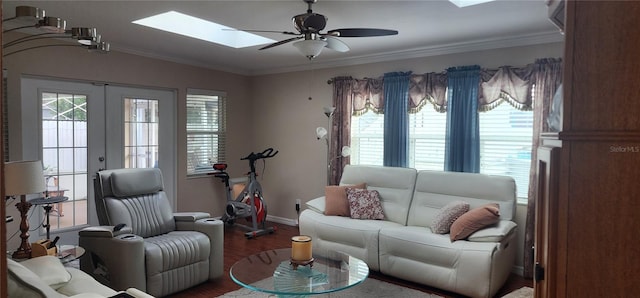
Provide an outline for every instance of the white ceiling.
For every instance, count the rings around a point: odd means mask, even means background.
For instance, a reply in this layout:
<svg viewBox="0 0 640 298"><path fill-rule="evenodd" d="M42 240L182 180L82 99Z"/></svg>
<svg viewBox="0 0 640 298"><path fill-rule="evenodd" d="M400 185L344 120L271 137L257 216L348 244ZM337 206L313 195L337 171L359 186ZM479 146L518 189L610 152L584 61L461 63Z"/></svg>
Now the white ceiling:
<svg viewBox="0 0 640 298"><path fill-rule="evenodd" d="M398 30L399 34L395 36L356 38L340 38L352 48L349 52L341 53L326 49L314 61L312 67L329 67L486 49L562 41L562 36L548 19L545 0L502 0L461 8L446 0L400 1L339 1L319 0L313 7L313 11L324 15L328 18L326 30L342 28L377 28ZM171 10L181 12L236 28L284 31L295 31L291 19L294 15L305 13L308 6L301 0L271 1L264 0L244 1L146 1L3 1L3 19L14 16L15 6L22 5L36 6L45 10L47 16L55 16L67 20L67 27L96 27L104 40L111 42L111 51L119 51L242 74L250 75L309 69L309 61L299 53L291 43L260 51L260 46L236 49L189 38L133 24L132 21ZM258 33L275 40L287 39L291 36L274 33Z"/></svg>

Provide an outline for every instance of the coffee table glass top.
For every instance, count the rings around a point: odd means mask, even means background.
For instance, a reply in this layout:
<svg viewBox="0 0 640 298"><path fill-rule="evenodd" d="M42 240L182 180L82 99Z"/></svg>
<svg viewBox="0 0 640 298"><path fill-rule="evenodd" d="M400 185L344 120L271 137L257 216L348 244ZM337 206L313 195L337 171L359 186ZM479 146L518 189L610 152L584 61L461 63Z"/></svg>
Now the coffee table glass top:
<svg viewBox="0 0 640 298"><path fill-rule="evenodd" d="M242 259L234 264L230 270L230 276L237 283L252 290L281 295L308 295L328 293L346 289L363 282L369 274L369 267L361 260L340 252L327 252L328 257L322 257L314 255L314 261L312 266L298 266L295 271L290 263L291 248L285 248L265 251Z"/></svg>

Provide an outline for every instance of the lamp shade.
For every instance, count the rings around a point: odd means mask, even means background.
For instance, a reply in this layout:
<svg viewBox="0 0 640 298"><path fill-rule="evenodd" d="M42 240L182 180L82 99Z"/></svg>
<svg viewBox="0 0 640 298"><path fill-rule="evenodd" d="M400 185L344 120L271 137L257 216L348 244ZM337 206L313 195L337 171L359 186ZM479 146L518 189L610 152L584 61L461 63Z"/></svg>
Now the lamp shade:
<svg viewBox="0 0 640 298"><path fill-rule="evenodd" d="M42 165L41 161L20 161L16 162L9 162L5 163L5 192L6 196L31 194L43 192L47 189L46 188Z"/></svg>
<svg viewBox="0 0 640 298"><path fill-rule="evenodd" d="M323 107L324 113L327 117L331 117L334 113L336 108L334 107Z"/></svg>
<svg viewBox="0 0 640 298"><path fill-rule="evenodd" d="M316 133L317 139L319 139L324 138L327 134L327 130L323 127L317 127L316 129Z"/></svg>
<svg viewBox="0 0 640 298"><path fill-rule="evenodd" d="M302 40L293 44L303 55L310 59L317 57L321 52L323 48L327 45L327 42L319 40Z"/></svg>

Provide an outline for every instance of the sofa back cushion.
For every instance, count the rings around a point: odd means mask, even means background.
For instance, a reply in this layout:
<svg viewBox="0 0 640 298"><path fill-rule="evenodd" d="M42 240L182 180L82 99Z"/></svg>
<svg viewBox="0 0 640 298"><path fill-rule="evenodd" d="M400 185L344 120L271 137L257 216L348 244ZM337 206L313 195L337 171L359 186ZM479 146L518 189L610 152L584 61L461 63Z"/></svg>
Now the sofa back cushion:
<svg viewBox="0 0 640 298"><path fill-rule="evenodd" d="M497 203L500 207L500 220L514 220L516 204L516 187L514 179L510 177L470 173L435 171L428 171L424 170L417 174L414 196L409 214L407 225L430 227L431 223L442 207L453 201L464 201L469 203L471 209L490 203Z"/></svg>
<svg viewBox="0 0 640 298"><path fill-rule="evenodd" d="M406 168L357 165L347 165L345 168L341 178L340 185L355 184L365 182L368 190L378 190L382 206L386 220L392 221L401 224L406 225L409 208L410 207L417 173L416 169Z"/></svg>

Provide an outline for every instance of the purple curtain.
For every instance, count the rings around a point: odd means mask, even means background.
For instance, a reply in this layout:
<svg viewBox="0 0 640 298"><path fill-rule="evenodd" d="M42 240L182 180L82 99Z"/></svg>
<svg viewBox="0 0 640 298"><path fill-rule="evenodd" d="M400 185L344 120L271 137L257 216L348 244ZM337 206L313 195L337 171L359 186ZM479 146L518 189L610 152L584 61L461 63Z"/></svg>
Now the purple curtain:
<svg viewBox="0 0 640 298"><path fill-rule="evenodd" d="M532 103L531 88L533 82L532 77L533 63L521 68L516 68L508 66L504 66L500 67L496 70L491 70L483 69L481 72L481 81L480 92L478 102L478 108L480 112L489 111L506 101L515 108L519 110L530 111L533 109Z"/></svg>
<svg viewBox="0 0 640 298"><path fill-rule="evenodd" d="M536 60L533 66L533 72L534 94L535 98L534 103L534 116L531 161L531 165L529 179L527 214L525 230L524 258L523 262L524 266L524 277L528 278L532 278L533 274L534 258L533 252L530 248L534 246L535 230L535 200L537 193L537 152L540 142L540 133L548 131L547 119L554 94L560 85L562 80L562 59L547 58Z"/></svg>
<svg viewBox="0 0 640 298"><path fill-rule="evenodd" d="M332 79L333 85L333 105L336 109L332 119L332 123L330 128L332 137L329 143L329 156L337 156L331 168L329 185L338 185L345 165L349 164L349 157L342 157L340 149L344 146L350 146L350 131L352 110L354 98L357 94L359 98L363 98L358 87L363 87L356 82L361 80L356 80L350 77L337 77Z"/></svg>
<svg viewBox="0 0 640 298"><path fill-rule="evenodd" d="M447 103L446 99L447 77L447 73L425 73L427 74L413 75L410 77L409 88L409 113L418 113L427 103L431 103L435 110L442 113L446 112Z"/></svg>

